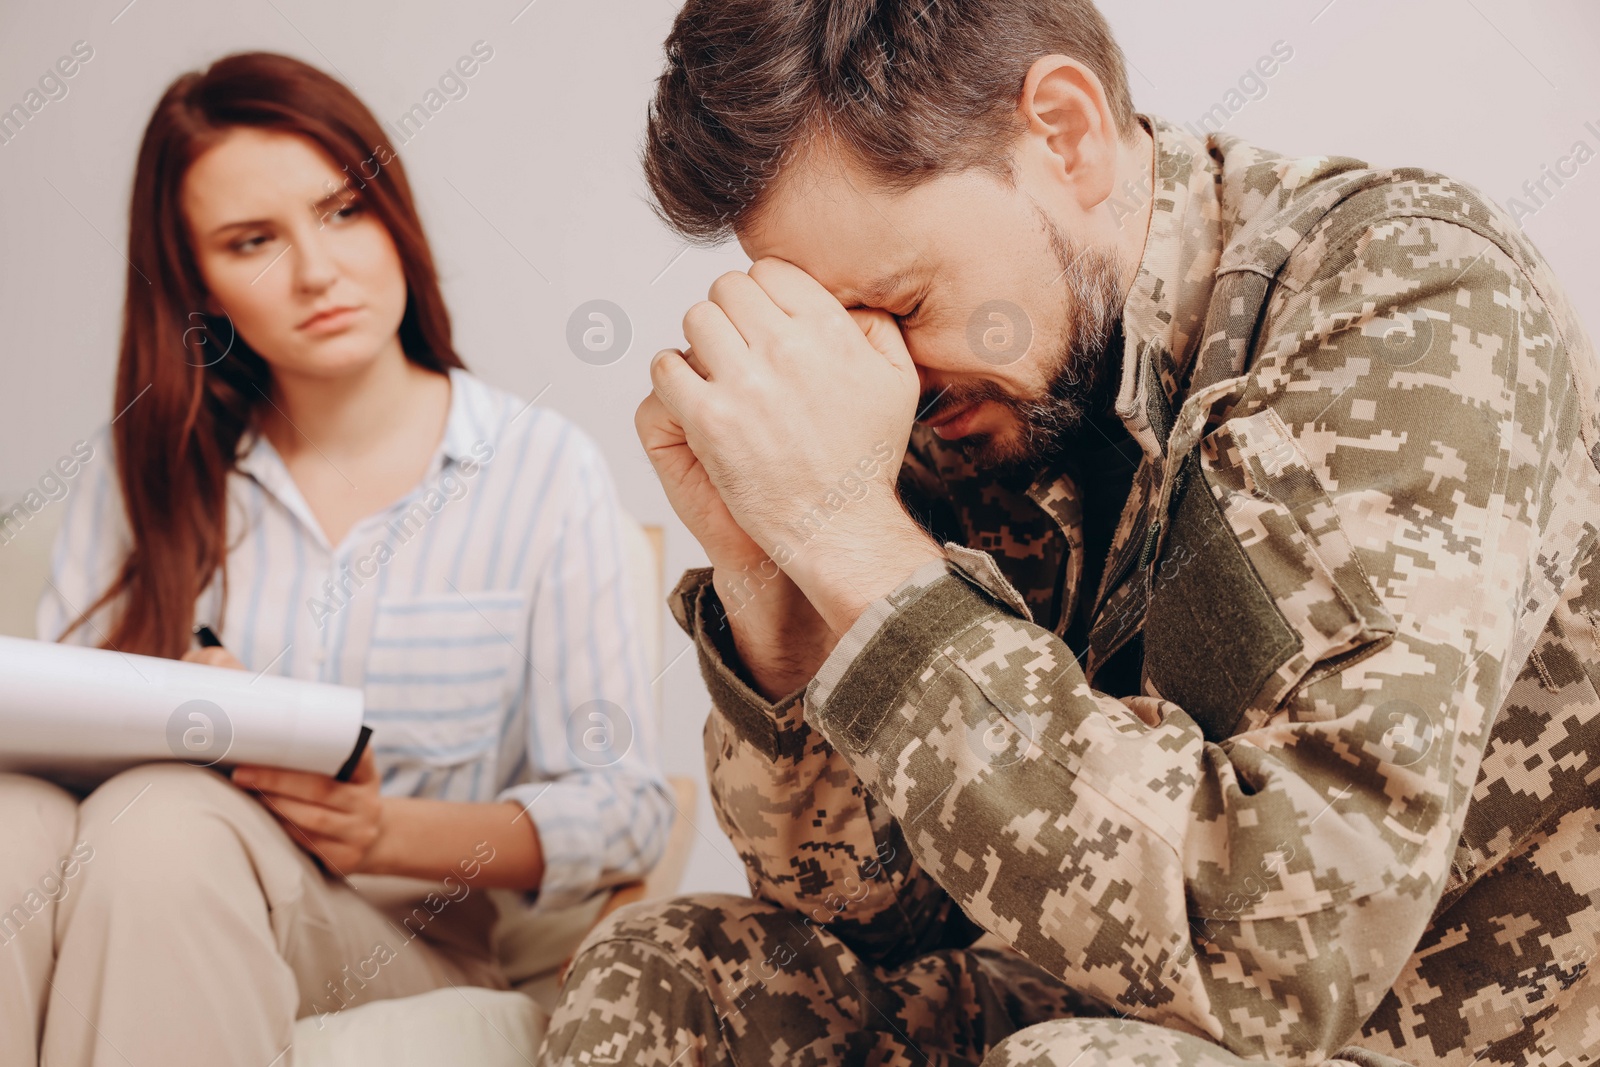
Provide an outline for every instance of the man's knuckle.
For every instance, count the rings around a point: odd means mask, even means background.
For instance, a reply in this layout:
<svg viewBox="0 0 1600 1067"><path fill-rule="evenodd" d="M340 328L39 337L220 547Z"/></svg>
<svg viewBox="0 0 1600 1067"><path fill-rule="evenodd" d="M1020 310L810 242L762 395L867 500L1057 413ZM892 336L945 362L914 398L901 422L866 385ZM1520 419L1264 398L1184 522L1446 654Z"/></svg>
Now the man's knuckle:
<svg viewBox="0 0 1600 1067"><path fill-rule="evenodd" d="M722 317L722 312L718 305L710 300L701 300L690 306L683 316L682 326L684 334L698 333L713 326L718 318Z"/></svg>
<svg viewBox="0 0 1600 1067"><path fill-rule="evenodd" d="M710 301L720 304L740 283L738 279L749 277L742 272L738 271L728 271L718 276L712 283L708 291Z"/></svg>

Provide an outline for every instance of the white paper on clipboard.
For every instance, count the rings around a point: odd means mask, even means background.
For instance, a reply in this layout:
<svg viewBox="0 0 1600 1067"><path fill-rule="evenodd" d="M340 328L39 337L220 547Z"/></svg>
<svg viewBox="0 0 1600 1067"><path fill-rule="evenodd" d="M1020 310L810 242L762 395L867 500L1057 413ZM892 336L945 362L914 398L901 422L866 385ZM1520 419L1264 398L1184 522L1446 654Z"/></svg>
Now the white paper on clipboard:
<svg viewBox="0 0 1600 1067"><path fill-rule="evenodd" d="M243 762L334 775L351 755L360 733L365 706L360 689L113 651L0 636L0 770L28 773L80 787L91 786L123 769L151 761L174 760L224 768Z"/></svg>

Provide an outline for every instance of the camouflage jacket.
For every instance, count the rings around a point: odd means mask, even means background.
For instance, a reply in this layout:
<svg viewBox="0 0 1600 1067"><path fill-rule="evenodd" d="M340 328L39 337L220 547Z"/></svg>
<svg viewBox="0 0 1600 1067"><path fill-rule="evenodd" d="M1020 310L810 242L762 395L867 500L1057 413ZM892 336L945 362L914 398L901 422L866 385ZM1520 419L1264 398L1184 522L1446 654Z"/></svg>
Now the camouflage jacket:
<svg viewBox="0 0 1600 1067"><path fill-rule="evenodd" d="M1023 485L997 480L918 427L901 468L901 497L946 550L865 611L806 688L769 703L742 681L708 569L687 572L669 603L695 644L715 704L704 733L716 812L745 861L753 892L828 925L867 960L888 964L989 933L1083 992L1126 1015L1205 1036L1246 1057L1311 1064L1350 1043L1416 1064L1588 1063L1600 1056L1600 987L1591 962L1600 940L1600 390L1594 350L1545 262L1502 212L1465 185L1418 169L1377 170L1341 157L1284 158L1219 134L1205 142L1152 117L1156 146L1151 230L1123 319L1125 345L1116 410L1143 453L1098 589L1082 589L1081 505L1069 456ZM1076 659L1062 638L1081 597L1095 597L1087 654Z"/></svg>

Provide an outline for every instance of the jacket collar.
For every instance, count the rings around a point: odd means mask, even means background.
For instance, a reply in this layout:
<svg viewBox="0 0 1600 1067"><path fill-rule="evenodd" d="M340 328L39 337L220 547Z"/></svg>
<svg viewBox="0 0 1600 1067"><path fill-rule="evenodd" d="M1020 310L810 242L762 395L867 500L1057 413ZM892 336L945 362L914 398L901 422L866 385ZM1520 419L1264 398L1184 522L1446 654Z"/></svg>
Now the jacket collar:
<svg viewBox="0 0 1600 1067"><path fill-rule="evenodd" d="M1148 460L1159 463L1172 413L1181 408L1184 387L1197 350L1222 253L1224 227L1218 187L1220 165L1208 152L1208 144L1163 118L1139 114L1154 142L1150 175L1141 187L1129 181L1107 207L1119 218L1137 217L1146 199L1152 200L1150 222L1137 275L1125 299L1121 321L1123 344L1120 354L1120 382L1113 409ZM1055 462L1038 471L1025 492L1066 526L1069 516L1061 508L1071 493L1059 485L1066 472Z"/></svg>
<svg viewBox="0 0 1600 1067"><path fill-rule="evenodd" d="M1223 231L1217 162L1208 154L1207 144L1163 118L1140 116L1154 139L1151 180L1153 184L1150 225L1137 275L1126 297L1122 321L1125 341L1121 363L1121 382L1113 409L1147 456L1155 459L1163 455L1164 429L1183 401L1182 392L1199 343L1222 251ZM1113 211L1137 209L1139 200L1112 202ZM1124 188L1124 197L1144 190Z"/></svg>

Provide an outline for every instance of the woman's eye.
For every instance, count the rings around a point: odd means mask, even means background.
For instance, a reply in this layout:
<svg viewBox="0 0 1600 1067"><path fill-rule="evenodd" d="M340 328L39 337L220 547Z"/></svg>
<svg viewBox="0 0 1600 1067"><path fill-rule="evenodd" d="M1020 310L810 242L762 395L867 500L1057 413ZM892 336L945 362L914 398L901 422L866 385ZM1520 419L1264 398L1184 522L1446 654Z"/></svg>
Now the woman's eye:
<svg viewBox="0 0 1600 1067"><path fill-rule="evenodd" d="M903 324L913 320L919 315L923 307L924 301L919 301L910 311L902 315L896 316L899 321Z"/></svg>
<svg viewBox="0 0 1600 1067"><path fill-rule="evenodd" d="M261 235L257 235L234 243L232 247L235 252L247 252L254 251L257 246L256 242L265 242L268 238Z"/></svg>
<svg viewBox="0 0 1600 1067"><path fill-rule="evenodd" d="M364 209L363 205L358 202L344 206L334 213L335 217L346 218L351 217L362 212Z"/></svg>

